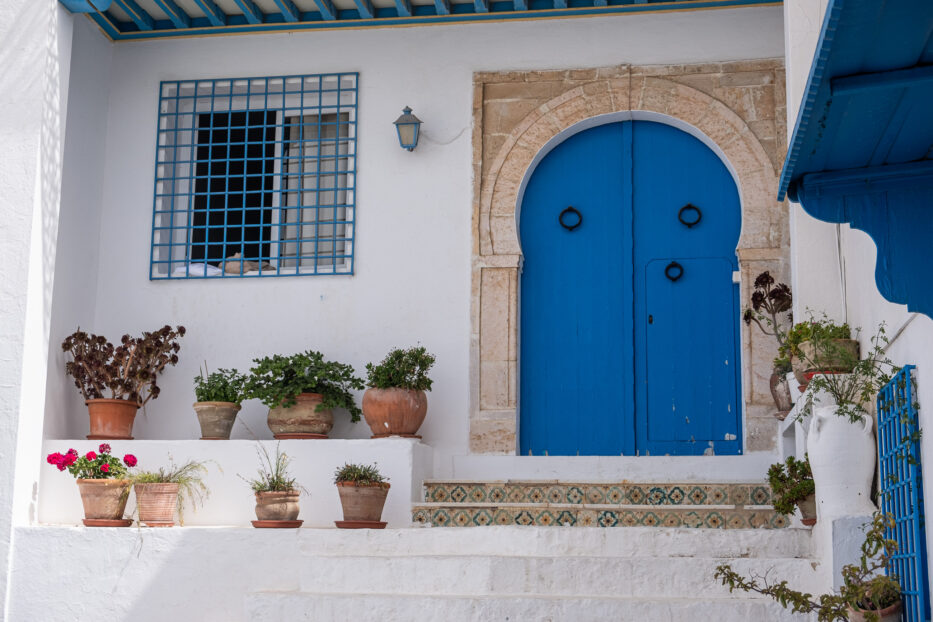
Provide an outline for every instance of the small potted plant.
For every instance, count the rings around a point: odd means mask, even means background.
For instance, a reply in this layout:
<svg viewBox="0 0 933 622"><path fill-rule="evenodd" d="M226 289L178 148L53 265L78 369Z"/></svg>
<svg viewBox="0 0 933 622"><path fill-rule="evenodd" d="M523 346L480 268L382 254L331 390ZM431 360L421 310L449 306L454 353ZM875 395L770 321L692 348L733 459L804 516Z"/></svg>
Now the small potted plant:
<svg viewBox="0 0 933 622"><path fill-rule="evenodd" d="M84 508L85 515L84 526L105 527L125 527L132 524L132 520L123 518L128 496L130 483L127 468L136 466L138 460L131 454L126 454L122 461L111 454L111 446L105 443L98 446L98 452L90 451L82 456L74 449L70 449L64 454L57 452L47 455L47 462L57 467L59 471L67 470L75 477Z"/></svg>
<svg viewBox="0 0 933 622"><path fill-rule="evenodd" d="M71 355L72 360L66 362L66 373L74 377L74 383L84 397L90 415L90 439L132 439L132 429L136 411L150 400L158 397L160 390L156 380L166 366L178 364L179 340L186 333L183 326L172 328L167 325L156 331L143 333L141 337L122 336L120 346L115 346L104 337L77 330L63 341L62 350Z"/></svg>
<svg viewBox="0 0 933 622"><path fill-rule="evenodd" d="M773 504L776 512L785 515L793 513L795 505L800 510L803 525L813 526L816 522L815 487L808 459L799 462L793 456L789 456L784 463L777 463L770 466L768 473L768 480L774 496Z"/></svg>
<svg viewBox="0 0 933 622"><path fill-rule="evenodd" d="M779 351L785 346L788 332L787 326L793 323L793 316L791 310L793 298L790 287L783 283L777 283L767 270L757 276L754 283L754 290L751 297L751 307L745 310L743 320L748 326L754 322L765 335L774 337L778 345ZM780 355L773 360L773 370L770 380L770 389L777 409L776 418L783 420L794 406L786 376L791 370L790 359L785 355Z"/></svg>
<svg viewBox="0 0 933 622"><path fill-rule="evenodd" d="M194 378L196 401L193 406L199 420L202 440L229 440L232 428L241 407L245 378L235 370L220 369L212 373L206 373L206 369Z"/></svg>
<svg viewBox="0 0 933 622"><path fill-rule="evenodd" d="M784 343L779 350L779 356L790 360L795 376L801 386L806 386L815 374L849 373L859 359L858 340L852 338L852 332L848 324L836 324L824 316L817 320L811 316L808 321L794 325L788 332Z"/></svg>
<svg viewBox="0 0 933 622"><path fill-rule="evenodd" d="M209 495L209 491L204 481L207 471L206 463L191 460L177 467L172 461L168 468L160 468L156 471L145 471L135 474L131 479L136 496L138 516L139 522L149 527L174 527L174 514L177 509L180 524L184 524L183 506L186 499L195 508L202 504Z"/></svg>
<svg viewBox="0 0 933 622"><path fill-rule="evenodd" d="M368 388L363 396L362 403L363 414L372 431L372 439L390 436L415 437L425 418L428 404L425 392L431 389L432 381L427 375L436 358L423 347L413 347L408 349L392 349L378 365L369 362L366 366L368 377Z"/></svg>
<svg viewBox="0 0 933 622"><path fill-rule="evenodd" d="M390 485L375 465L346 464L335 471L334 481L337 486L343 511L344 521L334 521L338 528L372 528L383 529L387 523L380 520Z"/></svg>
<svg viewBox="0 0 933 622"><path fill-rule="evenodd" d="M325 360L320 352L308 351L288 356L276 355L255 360L246 383L246 396L260 400L269 407L268 424L276 439L311 438L326 438L333 425L332 408L341 408L348 411L353 422L359 421L361 413L350 390L362 390L364 386L362 380L354 375L354 368L349 365Z"/></svg>
<svg viewBox="0 0 933 622"><path fill-rule="evenodd" d="M258 452L260 457L260 467L257 478L246 480L254 492L256 503L255 509L257 520L252 522L253 526L259 528L299 528L304 521L297 519L300 510L299 501L301 489L294 478L289 475L288 470L290 459L276 444L275 460L271 459L264 445L260 444Z"/></svg>

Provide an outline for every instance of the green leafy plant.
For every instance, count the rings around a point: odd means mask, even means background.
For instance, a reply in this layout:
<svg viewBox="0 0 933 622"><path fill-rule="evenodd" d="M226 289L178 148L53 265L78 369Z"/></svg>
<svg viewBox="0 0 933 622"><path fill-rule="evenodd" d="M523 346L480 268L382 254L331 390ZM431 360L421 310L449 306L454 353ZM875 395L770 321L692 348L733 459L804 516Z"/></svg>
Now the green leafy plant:
<svg viewBox="0 0 933 622"><path fill-rule="evenodd" d="M274 461L265 446L259 443L257 449L260 461L260 468L257 472L259 477L251 479L241 478L248 483L254 492L288 492L300 489L295 479L288 474L288 467L291 460L289 456L281 451L277 443Z"/></svg>
<svg viewBox="0 0 933 622"><path fill-rule="evenodd" d="M433 382L428 376L428 372L435 363L435 356L427 352L424 347L419 346L406 349L392 349L379 364L367 363L366 368L368 376L367 385L378 389L397 388L416 390L430 390Z"/></svg>
<svg viewBox="0 0 933 622"><path fill-rule="evenodd" d="M801 357L803 354L800 348L801 343L809 341L817 341L821 343L828 344L836 340L846 340L852 338L852 332L848 324L836 324L824 316L816 320L811 313L809 320L794 325L787 333L784 341L779 349L779 357L785 358L789 361L791 357ZM823 355L831 353L827 351Z"/></svg>
<svg viewBox="0 0 933 622"><path fill-rule="evenodd" d="M384 486L388 484L388 479L380 473L376 465L364 465L347 463L335 471L334 480L335 484L347 483L351 483L358 486Z"/></svg>
<svg viewBox="0 0 933 622"><path fill-rule="evenodd" d="M770 466L768 473L768 480L774 496L774 508L778 513L786 515L793 513L796 504L804 500L815 492L815 486L808 460L798 461L793 456L789 456L784 463L777 463Z"/></svg>
<svg viewBox="0 0 933 622"><path fill-rule="evenodd" d="M302 393L320 393L323 397L322 403L316 407L318 411L334 408L346 409L354 422L359 421L362 413L350 390L364 390L363 380L354 375L354 368L349 365L325 360L321 352L309 351L288 356L275 355L254 360L255 365L245 383L246 397L259 399L268 407L289 407L296 404L296 396Z"/></svg>
<svg viewBox="0 0 933 622"><path fill-rule="evenodd" d="M178 340L185 335L185 328L179 325L174 329L167 325L153 332L144 332L141 337L122 336L120 346L115 346L104 337L84 332L79 329L63 341L62 350L71 355L72 360L66 362L66 373L73 377L75 386L80 390L85 400L105 398L131 400L142 406L150 400L158 397L160 389L157 385L157 378L167 365L177 365L180 346Z"/></svg>
<svg viewBox="0 0 933 622"><path fill-rule="evenodd" d="M244 390L245 378L234 369L220 369L211 373L207 373L205 364L205 370L200 372L198 376L194 376L195 394L198 402L229 402L239 404L244 398Z"/></svg>
<svg viewBox="0 0 933 622"><path fill-rule="evenodd" d="M791 311L793 298L790 287L783 283L776 283L769 271L764 271L756 277L751 298L751 307L746 308L743 315L743 320L747 325L756 324L765 335L773 336L777 342L779 349L783 347L786 341L788 332L786 326L793 324L793 315ZM791 371L790 358L784 355L780 355L774 359L774 372L782 376Z"/></svg>
<svg viewBox="0 0 933 622"><path fill-rule="evenodd" d="M194 509L202 505L209 496L210 492L204 480L208 473L207 462L203 462L192 460L180 465L176 465L170 456L170 466L162 467L155 471L143 471L135 474L130 478L133 484L175 484L179 486L176 505L179 516L179 523L184 524L183 510L186 499Z"/></svg>
<svg viewBox="0 0 933 622"><path fill-rule="evenodd" d="M897 602L900 597L900 587L896 577L877 573L887 568L897 548L896 541L884 537L885 531L894 528L893 516L878 512L874 516L861 548L861 556L858 563L845 566L842 571L843 585L838 593L824 594L815 599L812 594L790 589L786 580L774 582L765 577L755 576L745 577L735 572L729 564L720 564L713 576L732 591L737 589L748 592L754 592L771 597L785 608L791 608L794 613L816 613L819 622L845 621L849 619L849 607L863 609L866 621L879 622L880 618L876 612Z"/></svg>

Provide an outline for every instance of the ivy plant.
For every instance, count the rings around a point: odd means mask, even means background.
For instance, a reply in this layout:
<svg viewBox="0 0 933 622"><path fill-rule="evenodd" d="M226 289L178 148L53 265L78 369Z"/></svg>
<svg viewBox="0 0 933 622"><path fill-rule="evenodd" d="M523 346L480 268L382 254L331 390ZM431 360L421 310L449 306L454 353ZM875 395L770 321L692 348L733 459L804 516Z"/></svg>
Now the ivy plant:
<svg viewBox="0 0 933 622"><path fill-rule="evenodd" d="M206 365L205 370L200 372L198 376L194 376L195 394L198 402L229 402L239 404L244 398L244 389L245 379L243 375L238 373L236 369L220 369L211 373L206 373Z"/></svg>
<svg viewBox="0 0 933 622"><path fill-rule="evenodd" d="M254 359L255 366L251 370L245 384L245 397L259 399L270 408L294 406L297 402L296 396L302 393L317 393L323 395L322 403L317 406L317 411L335 408L347 409L353 422L359 421L362 413L355 401L351 390L364 390L363 380L355 376L354 368L350 365L332 361L326 361L320 352L310 350L288 356L276 355Z"/></svg>
<svg viewBox="0 0 933 622"><path fill-rule="evenodd" d="M435 356L427 352L424 347L419 346L406 349L392 349L379 364L367 363L366 368L368 376L367 385L378 389L397 388L416 390L430 390L433 382L427 374L435 362Z"/></svg>
<svg viewBox="0 0 933 622"><path fill-rule="evenodd" d="M768 471L768 480L774 496L773 507L778 513L786 515L792 514L797 503L803 501L815 492L815 487L808 459L798 461L793 456L789 456L784 463L778 463L771 465Z"/></svg>

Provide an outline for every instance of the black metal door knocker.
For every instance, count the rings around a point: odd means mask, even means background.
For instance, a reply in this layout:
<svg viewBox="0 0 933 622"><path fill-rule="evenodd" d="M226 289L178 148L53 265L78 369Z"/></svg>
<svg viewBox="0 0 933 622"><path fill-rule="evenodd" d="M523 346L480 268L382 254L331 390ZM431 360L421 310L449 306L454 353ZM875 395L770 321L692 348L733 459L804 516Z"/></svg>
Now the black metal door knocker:
<svg viewBox="0 0 933 622"><path fill-rule="evenodd" d="M683 224L689 228L691 228L699 223L702 218L702 211L697 207L688 203L679 210L678 215L678 220ZM695 213L695 217L689 220L685 218L685 213Z"/></svg>
<svg viewBox="0 0 933 622"><path fill-rule="evenodd" d="M576 208L569 206L562 211L559 216L559 221L560 225L569 231L572 231L577 228L582 224L583 218L581 213ZM569 214L576 215L576 220L569 223L564 218Z"/></svg>
<svg viewBox="0 0 933 622"><path fill-rule="evenodd" d="M665 275L670 281L675 282L683 276L684 272L683 266L675 261L673 261L667 265L664 272Z"/></svg>

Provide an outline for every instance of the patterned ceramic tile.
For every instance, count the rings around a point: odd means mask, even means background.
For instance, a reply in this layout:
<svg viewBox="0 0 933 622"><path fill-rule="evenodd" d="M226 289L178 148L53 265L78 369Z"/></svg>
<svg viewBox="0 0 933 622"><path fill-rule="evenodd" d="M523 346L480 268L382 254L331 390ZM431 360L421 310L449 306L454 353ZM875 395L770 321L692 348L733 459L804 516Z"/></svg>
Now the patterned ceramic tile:
<svg viewBox="0 0 933 622"><path fill-rule="evenodd" d="M469 495L470 499L473 503L481 503L486 501L487 497L487 492L485 487L481 486L474 486L470 491Z"/></svg>
<svg viewBox="0 0 933 622"><path fill-rule="evenodd" d="M524 525L526 526L535 524L534 517L527 511L519 511L515 516L514 523L520 525Z"/></svg>
<svg viewBox="0 0 933 622"><path fill-rule="evenodd" d="M600 527L615 527L618 523L618 517L616 511L602 511L598 513L598 523Z"/></svg>
<svg viewBox="0 0 933 622"><path fill-rule="evenodd" d="M463 487L458 485L454 487L450 490L449 495L450 499L457 503L462 503L469 497L466 491Z"/></svg>
<svg viewBox="0 0 933 622"><path fill-rule="evenodd" d="M566 510L561 512L557 517L556 521L558 525L565 526L574 526L577 521L576 515L576 511L568 511Z"/></svg>
<svg viewBox="0 0 933 622"><path fill-rule="evenodd" d="M487 496L487 501L494 503L500 503L505 502L507 498L505 490L501 487L493 487L489 492Z"/></svg>
<svg viewBox="0 0 933 622"><path fill-rule="evenodd" d="M571 486L567 488L566 501L568 503L576 504L580 504L584 503L585 498L583 490L579 487L575 486Z"/></svg>
<svg viewBox="0 0 933 622"><path fill-rule="evenodd" d="M479 526L483 526L491 524L493 522L493 518L489 511L485 509L479 509L472 517L472 521L474 525Z"/></svg>

